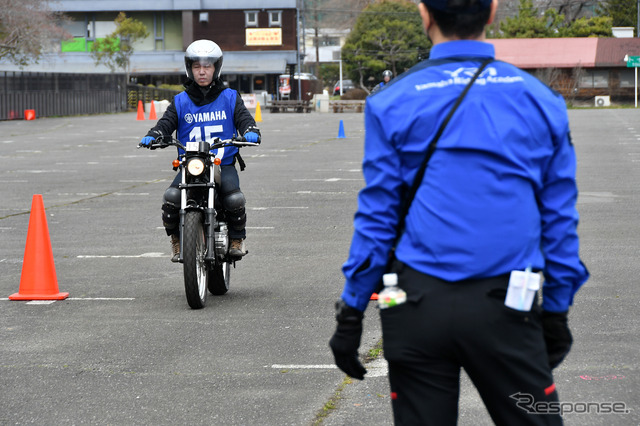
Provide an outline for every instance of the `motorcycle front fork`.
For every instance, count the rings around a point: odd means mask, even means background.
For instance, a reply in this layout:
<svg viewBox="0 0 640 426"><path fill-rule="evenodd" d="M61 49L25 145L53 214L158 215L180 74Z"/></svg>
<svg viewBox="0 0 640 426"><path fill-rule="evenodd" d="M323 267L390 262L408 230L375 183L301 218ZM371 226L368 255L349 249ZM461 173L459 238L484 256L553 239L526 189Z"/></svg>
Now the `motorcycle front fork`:
<svg viewBox="0 0 640 426"><path fill-rule="evenodd" d="M205 230L205 241L207 249L205 259L209 264L213 264L215 260L215 226L216 222L215 197L214 188L210 187L208 190L207 208L203 209L204 217L204 221L203 226ZM184 225L187 208L187 191L185 187L181 191L181 206L179 214L180 220L179 228L180 230L180 257L179 262L183 264L183 255L184 251L182 234L184 236ZM182 183L186 183L186 168L182 167ZM212 167L210 176L214 176L214 170L212 165Z"/></svg>

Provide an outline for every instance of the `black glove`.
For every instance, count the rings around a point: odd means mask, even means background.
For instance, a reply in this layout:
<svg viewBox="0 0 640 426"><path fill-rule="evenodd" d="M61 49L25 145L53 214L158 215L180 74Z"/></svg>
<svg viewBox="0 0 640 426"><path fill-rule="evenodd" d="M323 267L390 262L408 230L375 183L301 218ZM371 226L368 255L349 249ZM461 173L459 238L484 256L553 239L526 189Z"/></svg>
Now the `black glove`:
<svg viewBox="0 0 640 426"><path fill-rule="evenodd" d="M358 359L358 349L360 345L363 327L362 326L363 312L348 306L342 299L336 303L336 318L338 323L336 330L329 343L333 353L336 364L342 371L351 377L360 380L364 380L364 375L367 371Z"/></svg>
<svg viewBox="0 0 640 426"><path fill-rule="evenodd" d="M559 313L542 311L542 326L549 360L549 364L552 369L558 366L569 352L573 341L571 333L568 324L568 312Z"/></svg>

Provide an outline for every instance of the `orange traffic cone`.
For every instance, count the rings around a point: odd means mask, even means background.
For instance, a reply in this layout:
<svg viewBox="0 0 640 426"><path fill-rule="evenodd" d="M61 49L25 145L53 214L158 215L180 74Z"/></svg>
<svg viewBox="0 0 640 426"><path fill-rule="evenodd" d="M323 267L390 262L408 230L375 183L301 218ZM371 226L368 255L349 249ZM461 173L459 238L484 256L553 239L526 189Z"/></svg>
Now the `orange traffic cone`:
<svg viewBox="0 0 640 426"><path fill-rule="evenodd" d="M156 103L152 99L150 107L149 120L157 120L157 117L154 104Z"/></svg>
<svg viewBox="0 0 640 426"><path fill-rule="evenodd" d="M54 262L42 196L36 193L33 197L21 278L19 292L9 296L9 300L62 300L67 298L69 293L59 293Z"/></svg>
<svg viewBox="0 0 640 426"><path fill-rule="evenodd" d="M255 121L258 122L262 122L261 111L260 107L260 103L258 101L257 103L255 117Z"/></svg>
<svg viewBox="0 0 640 426"><path fill-rule="evenodd" d="M370 298L370 300L378 300L379 298L378 293L373 293Z"/></svg>
<svg viewBox="0 0 640 426"><path fill-rule="evenodd" d="M138 102L137 115L137 120L145 120L143 107L142 100L139 100Z"/></svg>

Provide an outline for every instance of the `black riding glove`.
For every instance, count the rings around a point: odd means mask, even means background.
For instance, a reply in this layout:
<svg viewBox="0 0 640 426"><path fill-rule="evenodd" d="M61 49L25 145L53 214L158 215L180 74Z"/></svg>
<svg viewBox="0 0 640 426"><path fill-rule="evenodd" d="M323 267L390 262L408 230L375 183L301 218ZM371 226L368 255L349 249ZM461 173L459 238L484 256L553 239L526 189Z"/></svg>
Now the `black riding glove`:
<svg viewBox="0 0 640 426"><path fill-rule="evenodd" d="M338 323L336 330L329 343L335 359L336 365L345 373L351 377L360 380L364 380L364 375L367 371L358 359L358 349L360 345L363 327L362 326L363 312L348 306L342 299L336 303L336 318Z"/></svg>
<svg viewBox="0 0 640 426"><path fill-rule="evenodd" d="M571 333L568 324L568 312L559 313L542 311L542 326L549 360L549 364L552 369L558 366L569 352L573 341Z"/></svg>

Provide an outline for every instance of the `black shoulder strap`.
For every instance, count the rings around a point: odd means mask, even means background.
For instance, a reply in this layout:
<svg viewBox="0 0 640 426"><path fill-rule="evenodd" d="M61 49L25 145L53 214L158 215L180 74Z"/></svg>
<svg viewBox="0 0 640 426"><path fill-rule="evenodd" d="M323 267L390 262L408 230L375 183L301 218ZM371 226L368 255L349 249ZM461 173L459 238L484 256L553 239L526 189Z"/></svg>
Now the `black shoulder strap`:
<svg viewBox="0 0 640 426"><path fill-rule="evenodd" d="M476 80L485 68L494 58L487 58L482 63L457 99L455 103L441 124L438 130L428 146L426 155L416 175L412 185L406 197L403 201L403 207L399 219L394 246L397 244L404 230L405 220L414 197L424 177L428 163L435 150L437 142L444 131L451 118Z"/></svg>

